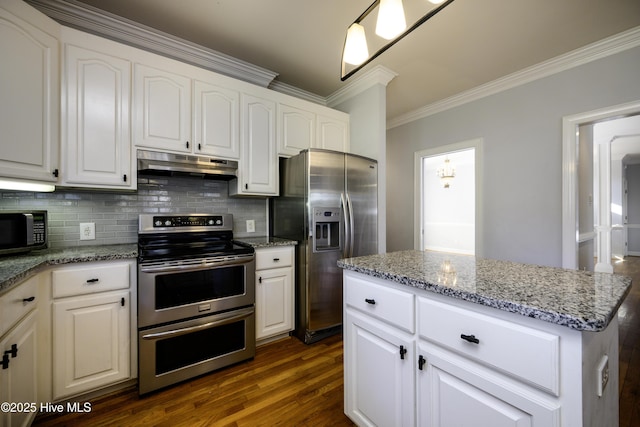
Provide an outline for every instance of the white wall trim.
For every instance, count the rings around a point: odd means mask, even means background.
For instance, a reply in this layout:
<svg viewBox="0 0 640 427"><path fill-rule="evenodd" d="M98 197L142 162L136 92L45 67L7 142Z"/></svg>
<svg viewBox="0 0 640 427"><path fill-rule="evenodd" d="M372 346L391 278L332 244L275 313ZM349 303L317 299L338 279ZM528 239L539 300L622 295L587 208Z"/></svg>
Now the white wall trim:
<svg viewBox="0 0 640 427"><path fill-rule="evenodd" d="M583 113L564 117L562 121L563 155L562 175L563 179L562 186L562 268L578 269L578 213L577 208L578 176L578 140L577 129L580 125L617 117L622 117L640 113L640 100L635 102L627 103Z"/></svg>
<svg viewBox="0 0 640 427"><path fill-rule="evenodd" d="M24 0L28 3L45 14L64 25L113 40L125 44L201 67L231 77L261 86L268 87L278 74L272 71L252 64L152 28L73 0Z"/></svg>
<svg viewBox="0 0 640 427"><path fill-rule="evenodd" d="M394 78L399 74L383 66L377 65L370 70L360 75L348 84L332 94L327 99L326 105L332 107L341 103L378 84L381 84L385 86Z"/></svg>
<svg viewBox="0 0 640 427"><path fill-rule="evenodd" d="M480 86L423 107L391 119L387 123L387 130L467 103L558 73L626 50L640 46L640 27L634 28L541 63L516 72Z"/></svg>
<svg viewBox="0 0 640 427"><path fill-rule="evenodd" d="M482 188L483 166L484 162L483 157L483 137L474 139L414 152L414 249L421 250L422 246L422 209L423 177L422 158L429 157L475 148L475 256L479 258L483 256L483 196Z"/></svg>

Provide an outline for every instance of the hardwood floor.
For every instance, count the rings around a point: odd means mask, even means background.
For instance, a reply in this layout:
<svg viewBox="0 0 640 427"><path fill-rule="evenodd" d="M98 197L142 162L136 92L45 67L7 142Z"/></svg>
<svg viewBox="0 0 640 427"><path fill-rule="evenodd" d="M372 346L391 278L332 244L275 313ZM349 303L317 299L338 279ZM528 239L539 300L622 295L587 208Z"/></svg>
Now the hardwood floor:
<svg viewBox="0 0 640 427"><path fill-rule="evenodd" d="M39 426L186 426L353 426L343 412L343 353L341 336L334 336L309 346L294 338L290 338L260 347L254 360L236 365L140 398L134 389L93 401L91 414L70 414L37 418L34 425ZM633 277L633 288L619 310L620 330L620 427L640 427L640 257L631 257L615 266L615 271Z"/></svg>
<svg viewBox="0 0 640 427"><path fill-rule="evenodd" d="M295 338L289 338L259 347L254 360L242 363L140 398L135 389L93 401L91 413L79 414L68 414L50 417L37 417L35 426L169 426L173 427L230 426L352 426L351 421L343 414L343 353L341 336L333 336L312 345L306 345Z"/></svg>
<svg viewBox="0 0 640 427"><path fill-rule="evenodd" d="M633 280L632 289L619 310L619 341L620 381L619 385L620 419L619 427L635 427L640 426L640 257L628 257L622 262L614 264L614 272L630 276Z"/></svg>

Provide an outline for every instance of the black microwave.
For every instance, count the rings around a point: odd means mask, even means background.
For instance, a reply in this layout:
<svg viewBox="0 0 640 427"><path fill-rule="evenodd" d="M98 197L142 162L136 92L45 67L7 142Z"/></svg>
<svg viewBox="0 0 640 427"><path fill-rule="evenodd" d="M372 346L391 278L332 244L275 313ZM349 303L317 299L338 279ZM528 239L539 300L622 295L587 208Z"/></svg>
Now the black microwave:
<svg viewBox="0 0 640 427"><path fill-rule="evenodd" d="M27 252L36 249L42 249L47 248L47 211L34 211L17 212L13 211L0 211L0 255Z"/></svg>

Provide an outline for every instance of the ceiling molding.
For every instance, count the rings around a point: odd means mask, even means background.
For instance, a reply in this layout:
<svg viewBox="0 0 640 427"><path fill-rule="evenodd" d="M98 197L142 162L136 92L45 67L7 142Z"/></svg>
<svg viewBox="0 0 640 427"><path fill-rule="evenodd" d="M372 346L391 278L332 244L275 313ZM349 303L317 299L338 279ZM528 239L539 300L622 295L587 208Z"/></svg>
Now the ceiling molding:
<svg viewBox="0 0 640 427"><path fill-rule="evenodd" d="M275 91L285 94L289 95L325 106L327 98L301 89L291 85L281 82L275 78L269 87L269 88Z"/></svg>
<svg viewBox="0 0 640 427"><path fill-rule="evenodd" d="M391 129L444 111L521 85L594 61L626 50L640 46L640 26L594 43L544 62L511 74L488 83L445 99L425 106L387 121L387 129Z"/></svg>
<svg viewBox="0 0 640 427"><path fill-rule="evenodd" d="M197 66L231 77L264 87L268 87L279 74L272 71L235 58L155 29L73 0L24 0L28 3L61 24L161 55L165 56Z"/></svg>
<svg viewBox="0 0 640 427"><path fill-rule="evenodd" d="M397 73L381 65L378 65L363 73L348 84L344 86L340 89L327 97L326 106L333 107L378 84L386 86L390 81L398 75Z"/></svg>

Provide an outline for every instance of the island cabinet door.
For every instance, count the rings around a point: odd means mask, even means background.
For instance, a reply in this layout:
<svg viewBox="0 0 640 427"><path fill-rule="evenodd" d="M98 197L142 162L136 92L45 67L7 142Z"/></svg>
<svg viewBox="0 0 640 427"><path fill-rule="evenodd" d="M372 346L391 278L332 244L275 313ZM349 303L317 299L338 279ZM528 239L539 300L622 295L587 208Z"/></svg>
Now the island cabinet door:
<svg viewBox="0 0 640 427"><path fill-rule="evenodd" d="M540 393L464 358L458 356L430 344L419 342L417 356L418 371L417 378L417 410L418 426L425 427L471 426L509 427L560 426L560 409L558 404Z"/></svg>
<svg viewBox="0 0 640 427"><path fill-rule="evenodd" d="M347 309L344 326L346 335L344 352L345 368L345 413L359 426L415 426L415 391L415 362L414 342L409 335L354 310Z"/></svg>

